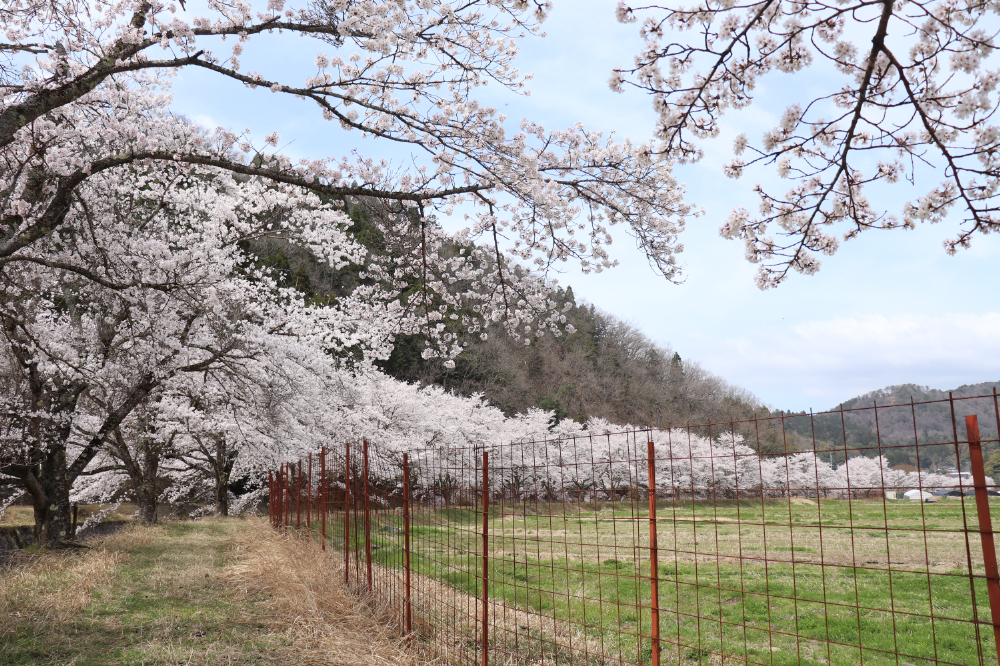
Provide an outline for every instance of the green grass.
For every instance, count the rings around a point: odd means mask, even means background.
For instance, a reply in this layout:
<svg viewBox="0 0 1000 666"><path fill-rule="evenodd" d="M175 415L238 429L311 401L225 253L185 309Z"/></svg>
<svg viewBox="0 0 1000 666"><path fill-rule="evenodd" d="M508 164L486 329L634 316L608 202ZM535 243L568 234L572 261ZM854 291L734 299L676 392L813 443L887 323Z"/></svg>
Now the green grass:
<svg viewBox="0 0 1000 666"><path fill-rule="evenodd" d="M75 666L197 664L286 664L280 656L289 643L286 637L269 629L266 616L251 600L239 600L227 590L220 574L227 561L227 541L241 526L240 521L208 520L168 524L105 537L92 552L42 553L26 561L17 561L0 575L0 662L6 666L71 664ZM101 581L92 585L94 575Z"/></svg>
<svg viewBox="0 0 1000 666"><path fill-rule="evenodd" d="M974 573L984 573L974 502L949 499L931 505L897 500L825 500L790 504L787 500L658 503L660 632L665 663L711 663L712 654L767 664L881 665L978 664L980 646L988 664L996 653L990 628L982 625L978 641L972 619L990 620L985 581L977 578L974 608L968 575L970 554ZM605 503L597 505L518 505L491 510L489 525L490 597L498 615L503 607L554 619L588 642L588 651L640 663L650 662L650 578L648 509ZM477 597L481 592L481 515L466 509L451 512L419 511L413 516L411 559L414 572L443 582L458 595ZM402 526L399 513L379 513L373 521L373 561L389 568L402 567L402 538L396 531L383 532L385 525ZM558 663L566 655L566 645L545 647L544 631L518 632L518 650L539 651ZM502 627L493 629L499 650L512 640ZM1000 502L991 503L994 524L1000 524ZM352 539L359 553L363 552L362 533ZM528 633L536 639L536 647L523 643ZM342 548L342 533L333 537Z"/></svg>

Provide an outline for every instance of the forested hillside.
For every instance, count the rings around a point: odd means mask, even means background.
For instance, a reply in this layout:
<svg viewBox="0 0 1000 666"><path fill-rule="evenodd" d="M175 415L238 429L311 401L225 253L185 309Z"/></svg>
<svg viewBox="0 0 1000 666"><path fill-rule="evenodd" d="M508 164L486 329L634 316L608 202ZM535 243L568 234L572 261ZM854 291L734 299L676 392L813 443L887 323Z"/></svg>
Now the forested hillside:
<svg viewBox="0 0 1000 666"><path fill-rule="evenodd" d="M893 386L870 392L843 402L834 409L849 410L842 420L840 413L811 415L801 412L785 421L786 433L798 449L812 449L814 435L817 450L829 452L822 456L834 462L844 459L845 447L848 455L856 453L872 456L881 452L895 465L911 465L926 468L955 465L955 449L953 444L956 434L952 419L952 405L949 401L949 392L954 398L954 413L958 441L966 439L964 416L972 414L978 415L981 435L984 439L997 437L996 407L990 398L968 399L972 396L990 395L996 389L1000 390L1000 382L985 382L980 384L964 385L950 391L909 384ZM915 442L923 444L941 443L941 446L921 447L919 461ZM987 444L987 455L997 448L995 444ZM873 406L878 406L878 421L876 429L876 411ZM962 448L962 458L967 460L967 452ZM1000 470L1000 457L996 457L997 469Z"/></svg>
<svg viewBox="0 0 1000 666"><path fill-rule="evenodd" d="M532 340L530 345L510 337L498 323L485 330L486 336L464 336L465 351L456 359L454 368L421 356L426 340L420 335L398 336L392 356L379 366L390 375L409 382L440 385L460 395L481 394L508 415L538 407L554 411L557 419L569 418L582 422L593 415L617 423L659 427L734 420L768 413L760 401L749 392L709 373L671 348L653 342L632 325L575 298L571 287L554 290L549 298L556 303L568 304L565 314L568 333L558 336L550 334ZM272 238L253 244L252 250L261 258L261 263L279 271L285 283L319 300L335 299L370 278L362 267L349 267L335 272L302 249ZM381 214L360 204L351 209L355 234L371 253L386 252L386 240L371 233L368 216Z"/></svg>
<svg viewBox="0 0 1000 666"><path fill-rule="evenodd" d="M391 375L410 381L439 384L462 394L481 393L507 413L520 412L535 406L555 411L558 418L570 418L582 422L593 415L618 423L659 427L745 418L763 407L753 395L702 369L697 363L685 359L668 347L657 345L633 326L588 304L577 302L570 287L555 294L554 300L574 304L565 313L575 332L557 337L548 334L527 346L494 329L485 340L474 340L456 362L454 370L420 359L421 341L415 337L402 340L384 367Z"/></svg>

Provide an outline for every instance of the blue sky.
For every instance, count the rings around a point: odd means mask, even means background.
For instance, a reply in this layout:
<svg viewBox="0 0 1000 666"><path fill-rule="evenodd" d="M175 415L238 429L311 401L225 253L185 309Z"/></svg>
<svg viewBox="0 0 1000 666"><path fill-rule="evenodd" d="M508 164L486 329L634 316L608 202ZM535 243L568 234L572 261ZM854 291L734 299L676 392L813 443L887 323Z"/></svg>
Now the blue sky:
<svg viewBox="0 0 1000 666"><path fill-rule="evenodd" d="M729 381L749 389L771 407L786 409L821 409L876 388L909 382L945 389L965 383L1000 380L1000 236L978 238L971 249L949 258L941 243L954 234L957 224L928 225L913 231L871 232L847 243L813 276L796 275L778 289L761 292L754 284L755 267L744 260L742 243L720 239L718 229L734 206L757 207L751 188L758 182L775 182L769 170L750 172L737 182L721 175L734 136L742 132L755 141L799 91L822 83L821 77L800 75L762 81L757 106L727 117L721 137L705 144L704 161L676 168L676 175L686 184L690 201L704 208L705 216L690 221L683 239L686 283L673 286L655 275L626 233L617 233L611 252L622 264L611 271L591 276L569 269L557 278L585 300L636 325L646 334ZM582 121L586 126L641 141L649 137L655 120L649 98L637 92L611 93L606 84L613 67L629 65L641 45L637 25L618 25L614 19L614 0L557 0L544 28L548 36L523 40L518 66L535 74L529 98L487 88L478 97L516 120L524 116L553 129ZM261 89L251 91L198 71L183 71L174 84L175 109L211 127L249 128L258 136L277 130L289 155L319 157L341 155L353 148L375 156L400 157L400 152L342 132L336 124L323 121L312 105ZM296 38L252 39L242 59L245 68L299 79L312 72L316 43ZM894 212L931 180L925 179L872 197Z"/></svg>

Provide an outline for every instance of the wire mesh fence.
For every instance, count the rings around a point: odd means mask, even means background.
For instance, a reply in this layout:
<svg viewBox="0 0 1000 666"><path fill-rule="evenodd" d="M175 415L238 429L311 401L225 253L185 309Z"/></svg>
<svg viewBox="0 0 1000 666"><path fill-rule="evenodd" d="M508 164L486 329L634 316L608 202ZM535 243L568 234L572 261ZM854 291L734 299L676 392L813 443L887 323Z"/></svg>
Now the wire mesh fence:
<svg viewBox="0 0 1000 666"><path fill-rule="evenodd" d="M343 551L345 583L399 609L400 625L422 649L453 663L500 664L892 664L896 666L995 664L1000 628L1000 589L992 527L1000 507L996 484L984 471L1000 458L1000 404L994 395L868 407L813 414L775 415L745 421L512 443L500 446L437 448L396 452L363 441L330 448L271 473L270 511L274 527L315 535L327 549Z"/></svg>

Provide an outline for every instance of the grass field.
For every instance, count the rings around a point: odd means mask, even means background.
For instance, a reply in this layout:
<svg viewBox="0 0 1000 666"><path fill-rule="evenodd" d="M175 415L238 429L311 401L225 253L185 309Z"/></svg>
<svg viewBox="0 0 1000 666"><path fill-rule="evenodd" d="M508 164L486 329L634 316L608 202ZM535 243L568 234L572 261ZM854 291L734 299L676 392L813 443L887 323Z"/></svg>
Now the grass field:
<svg viewBox="0 0 1000 666"><path fill-rule="evenodd" d="M989 664L996 655L990 626L982 627L978 639L972 618L990 619L984 579L977 579L974 606L968 572L983 573L981 548L974 502L949 499L931 504L903 501L791 500L659 503L658 512L660 630L665 663L720 663L718 655L765 664L910 665L980 663L979 645ZM560 660L585 650L595 662L619 658L639 664L651 661L648 510L626 504L573 506L548 504L507 507L491 512L489 527L490 592L497 650L516 642L521 654ZM481 515L469 508L415 512L412 533L412 569L421 576L446 583L456 597L444 607L471 609L481 589ZM400 515L381 511L373 522L374 560L388 567L401 567ZM552 618L563 637L548 636L525 617ZM993 501L993 522L1000 523L1000 503Z"/></svg>

